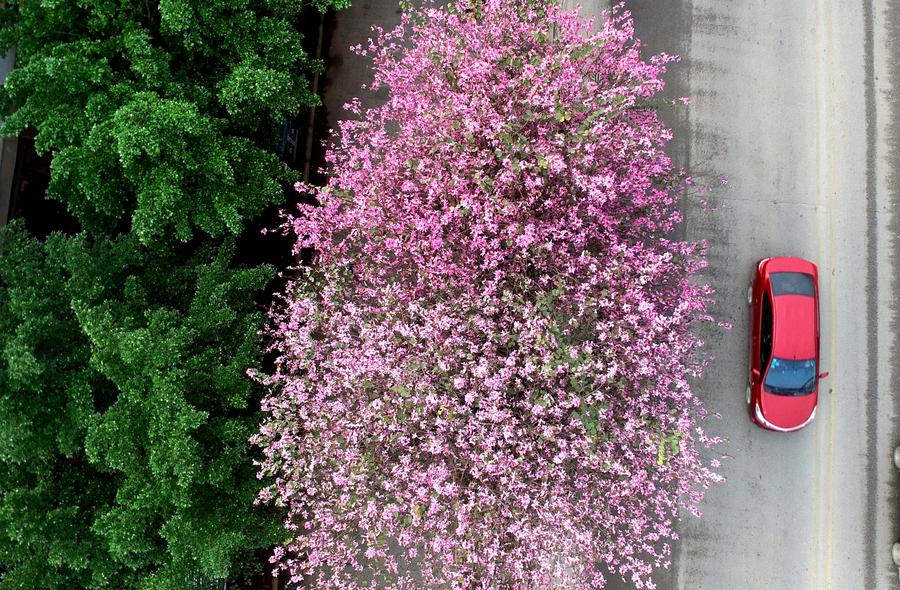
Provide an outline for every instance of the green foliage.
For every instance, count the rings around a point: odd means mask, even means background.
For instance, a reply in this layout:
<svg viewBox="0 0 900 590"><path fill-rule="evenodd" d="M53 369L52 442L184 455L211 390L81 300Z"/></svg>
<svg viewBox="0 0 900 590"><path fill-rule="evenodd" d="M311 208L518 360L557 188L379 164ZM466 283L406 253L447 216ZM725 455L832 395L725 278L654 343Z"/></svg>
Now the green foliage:
<svg viewBox="0 0 900 590"><path fill-rule="evenodd" d="M251 405L261 396L244 372L260 362L259 332L263 319L252 298L273 276L271 267L234 268L232 240L209 241L187 254L153 251L128 234L114 239L54 234L41 244L15 223L0 231L0 419L0 564L7 569L0 579L0 588L182 588L189 572L224 578L254 562L251 551L271 545L281 535L280 517L251 505L259 488L247 439L256 429L260 418Z"/></svg>
<svg viewBox="0 0 900 590"><path fill-rule="evenodd" d="M303 53L301 10L343 8L348 0L79 0L14 0L0 3L0 47L17 49L17 64L0 90L1 133L13 135L30 126L37 131L36 148L53 154L49 196L65 203L83 229L79 236L52 235L42 243L16 223L0 231L0 590L30 588L69 590L109 588L183 589L190 578L234 578L256 566L255 550L271 546L283 536L282 517L252 504L260 488L247 439L258 429L260 392L244 372L260 364L262 315L254 300L274 274L269 267L243 268L234 263L234 240L268 205L282 200L284 183L295 179L274 154L277 128L284 117L318 101L305 79L323 66Z"/></svg>
<svg viewBox="0 0 900 590"><path fill-rule="evenodd" d="M282 198L280 181L290 181L294 176L283 169L273 151L278 123L304 106L319 104L305 77L323 66L301 51L300 12L307 3L321 10L347 6L347 0L164 0L158 3L127 0L92 0L76 2L13 0L0 7L0 47L17 47L17 63L0 92L0 99L8 113L0 131L13 136L29 126L37 129L36 148L55 154L49 195L65 202L87 231L110 232L127 220L143 244L172 238L187 242L197 230L214 237L240 233L245 220Z"/></svg>
<svg viewBox="0 0 900 590"><path fill-rule="evenodd" d="M113 502L117 476L102 472L84 461L82 443L96 404L108 403L113 386L90 366L87 343L65 298L66 277L59 260L47 254L58 246L57 238L45 247L12 226L0 234L0 308L0 494L0 563L8 568L0 580L0 589L38 588L63 589L100 586L107 580L125 588L127 573L118 571L101 537L91 530L91 523Z"/></svg>

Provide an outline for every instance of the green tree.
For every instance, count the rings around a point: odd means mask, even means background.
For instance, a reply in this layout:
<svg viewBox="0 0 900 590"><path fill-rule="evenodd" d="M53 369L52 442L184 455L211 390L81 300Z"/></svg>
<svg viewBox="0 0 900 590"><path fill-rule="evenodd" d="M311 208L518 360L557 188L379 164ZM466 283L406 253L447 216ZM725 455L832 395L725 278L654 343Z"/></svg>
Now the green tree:
<svg viewBox="0 0 900 590"><path fill-rule="evenodd" d="M7 570L0 580L0 588L182 588L190 571L226 578L253 563L252 550L267 547L282 536L280 521L272 511L252 506L259 488L247 443L260 420L250 401L261 397L244 371L260 362L259 329L263 316L251 298L272 278L271 267L234 268L232 239L206 244L190 255L153 253L130 235L100 240L54 234L43 244L26 233L19 222L0 230L0 399L0 562Z"/></svg>
<svg viewBox="0 0 900 590"><path fill-rule="evenodd" d="M318 101L305 79L310 72L321 71L322 64L303 53L298 22L304 0L88 0L77 2L37 2L23 0L4 2L0 14L0 48L17 47L17 63L0 92L8 114L0 132L14 136L30 125L37 130L37 151L52 151L54 160L49 196L64 201L88 231L108 232L127 224L144 243L173 238L187 242L198 229L208 235L239 234L246 220L282 198L281 181L291 180L273 152L277 128L284 117ZM319 10L344 7L350 0L312 0Z"/></svg>
<svg viewBox="0 0 900 590"><path fill-rule="evenodd" d="M262 361L262 299L274 269L238 263L234 245L270 204L282 201L284 184L295 178L275 156L276 129L285 116L318 102L306 78L323 67L301 51L303 10L343 8L349 0L109 0L51 1L11 0L0 5L0 47L17 49L17 64L0 90L3 134L14 135L29 127L36 130L36 149L53 154L49 196L66 204L82 228L78 235L34 239L19 222L0 230L0 589L184 588L189 574L236 579L259 564L255 553L283 540L282 515L252 504L260 488L248 439L258 429L261 392L244 374Z"/></svg>
<svg viewBox="0 0 900 590"><path fill-rule="evenodd" d="M82 334L66 299L66 276L57 259L50 258L47 251L58 251L59 239L55 237L46 248L15 225L0 231L0 321L0 518L0 562L5 568L0 588L45 588L100 587L104 580L128 587L101 537L91 530L92 522L113 504L118 477L114 474L102 472L84 460L83 445L86 423L115 396L113 385L91 366L87 338Z"/></svg>

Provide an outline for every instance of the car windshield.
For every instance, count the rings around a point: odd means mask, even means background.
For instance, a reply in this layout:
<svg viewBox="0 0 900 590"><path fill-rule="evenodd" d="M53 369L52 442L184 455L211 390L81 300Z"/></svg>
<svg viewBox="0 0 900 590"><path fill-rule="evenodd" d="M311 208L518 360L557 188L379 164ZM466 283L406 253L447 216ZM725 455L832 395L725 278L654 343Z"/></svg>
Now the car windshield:
<svg viewBox="0 0 900 590"><path fill-rule="evenodd" d="M798 295L815 296L813 281L813 277L807 273L789 272L773 272L770 278L774 296L791 294Z"/></svg>
<svg viewBox="0 0 900 590"><path fill-rule="evenodd" d="M814 359L800 360L788 360L775 357L772 360L765 378L765 389L769 392L782 395L803 395L812 393L815 387L816 377L816 363Z"/></svg>

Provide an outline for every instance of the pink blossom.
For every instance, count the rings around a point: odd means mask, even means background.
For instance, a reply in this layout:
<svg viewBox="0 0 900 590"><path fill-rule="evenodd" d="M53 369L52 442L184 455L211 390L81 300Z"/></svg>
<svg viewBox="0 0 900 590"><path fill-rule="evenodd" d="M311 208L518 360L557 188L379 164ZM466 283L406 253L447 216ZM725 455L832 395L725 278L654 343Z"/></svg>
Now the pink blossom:
<svg viewBox="0 0 900 590"><path fill-rule="evenodd" d="M705 411L690 387L706 365L694 326L710 320L711 290L696 278L705 265L705 245L680 241L673 235L685 182L663 149L672 136L648 101L663 88L662 75L674 57L664 54L643 62L628 12L611 11L600 33L556 2L462 1L445 8L427 4L357 49L374 61L374 88L386 89L388 102L342 124L326 155L331 175L327 187L299 187L317 200L288 216L284 228L296 237L296 250L314 248L317 262L289 284L273 314L271 332L276 374L256 377L272 387L262 406L267 419L253 440L262 447L261 476L275 478L273 501L288 508L285 526L290 533L278 561L297 581L308 576L314 588L349 590L378 587L406 590L428 586L466 590L604 587L607 571L629 578L638 587L652 588L652 570L668 563L674 520L684 511L694 514L706 488L720 479L703 453L717 442L701 429Z"/></svg>

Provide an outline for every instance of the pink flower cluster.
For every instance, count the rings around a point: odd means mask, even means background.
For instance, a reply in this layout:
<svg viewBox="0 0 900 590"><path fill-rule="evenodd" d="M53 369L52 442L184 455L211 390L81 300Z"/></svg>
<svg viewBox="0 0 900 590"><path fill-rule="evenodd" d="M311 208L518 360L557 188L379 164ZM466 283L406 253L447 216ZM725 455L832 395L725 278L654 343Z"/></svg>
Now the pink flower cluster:
<svg viewBox="0 0 900 590"><path fill-rule="evenodd" d="M710 289L691 279L704 264L702 247L672 238L683 181L662 149L671 135L647 103L664 86L661 77L670 55L642 61L628 12L612 12L599 34L589 34L589 24L552 2L511 0L460 1L445 8L429 5L408 13L396 30L379 33L362 52L375 60L375 86L389 89L388 103L342 123L338 140L328 151L331 179L324 188L304 187L320 204L302 207L286 224L297 236L296 248L314 248L317 262L289 286L275 315L272 333L278 368L265 403L266 421L254 441L265 449L259 476L275 478L259 499L288 507L288 538L273 560L313 588L345 590L434 588L475 589L603 588L608 574L630 577L640 587L652 588L651 571L667 562L674 518L684 509L695 512L706 487L719 479L700 455L712 442L698 425L705 413L690 384L704 366L694 325L709 318Z"/></svg>

